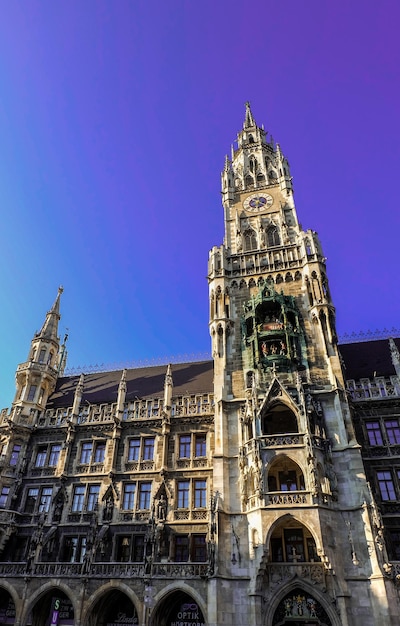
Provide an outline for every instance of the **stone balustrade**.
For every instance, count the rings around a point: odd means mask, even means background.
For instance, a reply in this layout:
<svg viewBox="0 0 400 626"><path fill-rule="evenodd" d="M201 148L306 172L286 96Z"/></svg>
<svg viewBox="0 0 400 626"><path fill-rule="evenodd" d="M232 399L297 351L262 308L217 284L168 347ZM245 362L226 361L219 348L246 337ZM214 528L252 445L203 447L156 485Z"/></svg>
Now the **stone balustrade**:
<svg viewBox="0 0 400 626"><path fill-rule="evenodd" d="M379 377L371 379L366 378L358 381L352 380L347 380L347 389L353 401L356 402L368 400L374 400L385 399L395 397L400 397L400 386L397 377L393 376L391 377Z"/></svg>
<svg viewBox="0 0 400 626"><path fill-rule="evenodd" d="M78 578L85 577L105 579L110 578L142 578L150 574L156 578L169 578L173 579L180 578L195 578L207 576L208 568L208 563L152 563L151 565L143 563L125 563L107 562L89 564L85 562L80 563L47 562L29 563L25 562L14 563L0 563L0 577L22 577L31 576L49 578ZM150 568L151 572L146 570Z"/></svg>
<svg viewBox="0 0 400 626"><path fill-rule="evenodd" d="M296 577L307 581L325 588L326 586L326 578L327 570L325 565L319 562L293 563L283 562L285 563L268 563L266 567L266 574L271 585L272 584L283 584L284 582Z"/></svg>

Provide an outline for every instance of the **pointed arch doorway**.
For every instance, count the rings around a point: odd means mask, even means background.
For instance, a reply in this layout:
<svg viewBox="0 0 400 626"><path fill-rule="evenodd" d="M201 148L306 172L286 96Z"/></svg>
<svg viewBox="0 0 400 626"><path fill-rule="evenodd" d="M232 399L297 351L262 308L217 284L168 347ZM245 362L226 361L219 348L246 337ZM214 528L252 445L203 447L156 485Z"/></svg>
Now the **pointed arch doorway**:
<svg viewBox="0 0 400 626"><path fill-rule="evenodd" d="M133 603L124 592L116 588L117 589L110 589L101 596L92 609L91 613L86 622L86 626L137 626L140 620L136 608Z"/></svg>
<svg viewBox="0 0 400 626"><path fill-rule="evenodd" d="M174 626L177 624L183 623L188 626L207 626L201 609L195 599L185 592L177 590L164 598L151 617L150 626Z"/></svg>
<svg viewBox="0 0 400 626"><path fill-rule="evenodd" d="M28 626L51 626L54 624L61 626L74 626L75 622L75 617L73 605L71 599L59 588L55 587L48 590L37 599L31 610L25 623Z"/></svg>
<svg viewBox="0 0 400 626"><path fill-rule="evenodd" d="M6 589L0 588L0 625L14 625L16 616L16 609L14 601L11 595Z"/></svg>

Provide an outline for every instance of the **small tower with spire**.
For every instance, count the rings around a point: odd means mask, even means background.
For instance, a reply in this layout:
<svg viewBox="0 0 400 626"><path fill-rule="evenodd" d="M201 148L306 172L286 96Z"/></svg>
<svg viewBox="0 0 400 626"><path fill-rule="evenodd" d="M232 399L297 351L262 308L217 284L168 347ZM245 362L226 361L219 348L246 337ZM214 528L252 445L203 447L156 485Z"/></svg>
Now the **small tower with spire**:
<svg viewBox="0 0 400 626"><path fill-rule="evenodd" d="M19 365L16 372L16 392L13 404L12 419L19 415L31 415L38 410L42 410L46 405L49 396L54 390L60 367L60 340L58 336L58 325L60 318L60 299L64 289L60 286L53 305L46 315L42 328L33 337L27 361Z"/></svg>

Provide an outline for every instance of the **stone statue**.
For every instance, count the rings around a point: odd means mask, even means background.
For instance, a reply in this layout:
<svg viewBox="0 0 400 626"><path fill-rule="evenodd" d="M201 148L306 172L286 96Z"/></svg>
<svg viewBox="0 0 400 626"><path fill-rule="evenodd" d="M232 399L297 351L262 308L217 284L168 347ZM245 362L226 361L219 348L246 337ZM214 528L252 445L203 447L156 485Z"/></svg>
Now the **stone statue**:
<svg viewBox="0 0 400 626"><path fill-rule="evenodd" d="M167 502L164 494L162 494L158 502L157 507L157 519L160 521L164 521L166 520L167 510Z"/></svg>

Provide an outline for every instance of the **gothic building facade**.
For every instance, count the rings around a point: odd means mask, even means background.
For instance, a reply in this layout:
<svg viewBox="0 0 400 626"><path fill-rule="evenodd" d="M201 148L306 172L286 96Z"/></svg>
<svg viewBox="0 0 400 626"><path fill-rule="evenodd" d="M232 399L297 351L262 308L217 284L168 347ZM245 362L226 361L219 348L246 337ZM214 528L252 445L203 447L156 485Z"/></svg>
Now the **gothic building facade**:
<svg viewBox="0 0 400 626"><path fill-rule="evenodd" d="M279 148L256 123L247 104L245 119L230 160L227 156L221 178L225 228L224 244L210 251L208 270L212 361L64 376L66 351L58 336L61 289L40 330L32 340L27 360L16 368L16 396L11 408L0 413L0 623L22 626L108 626L132 624L147 626L280 626L284 624L324 626L395 626L400 610L398 583L400 576L400 381L399 345L395 340L338 346L333 307L321 244L315 231L303 231L296 215L289 164Z"/></svg>

